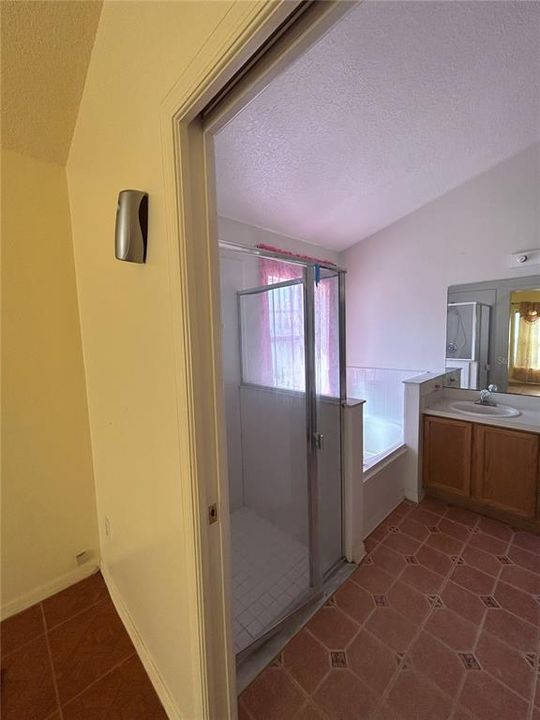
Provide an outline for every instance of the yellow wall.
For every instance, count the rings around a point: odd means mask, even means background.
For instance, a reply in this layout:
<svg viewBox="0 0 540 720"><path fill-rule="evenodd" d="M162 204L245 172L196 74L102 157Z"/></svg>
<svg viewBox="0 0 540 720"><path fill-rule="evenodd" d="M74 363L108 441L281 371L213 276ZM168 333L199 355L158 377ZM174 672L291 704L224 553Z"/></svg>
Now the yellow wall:
<svg viewBox="0 0 540 720"><path fill-rule="evenodd" d="M65 168L10 151L2 151L2 238L3 247L2 288L3 353L2 364L3 405L2 430L2 607L11 611L39 599L60 584L68 584L79 578L75 555L84 550L92 551L95 566L98 544L91 450Z"/></svg>
<svg viewBox="0 0 540 720"><path fill-rule="evenodd" d="M540 302L540 290L536 289L530 289L532 290L518 291L513 291L511 294L511 303L526 302Z"/></svg>
<svg viewBox="0 0 540 720"><path fill-rule="evenodd" d="M186 547L186 515L192 510L182 506L179 449L175 363L171 334L171 305L178 301L170 295L166 238L160 116L161 103L182 73L202 79L204 67L230 37L213 35L234 4L223 2L104 2L67 168L93 448L103 567L110 585L129 613L182 718L200 718L200 669L197 642L196 588ZM117 193L124 188L136 188L149 192L149 241L146 266L115 261L113 243ZM241 13L253 12L254 3L238 3ZM105 516L110 520L111 538L104 536Z"/></svg>

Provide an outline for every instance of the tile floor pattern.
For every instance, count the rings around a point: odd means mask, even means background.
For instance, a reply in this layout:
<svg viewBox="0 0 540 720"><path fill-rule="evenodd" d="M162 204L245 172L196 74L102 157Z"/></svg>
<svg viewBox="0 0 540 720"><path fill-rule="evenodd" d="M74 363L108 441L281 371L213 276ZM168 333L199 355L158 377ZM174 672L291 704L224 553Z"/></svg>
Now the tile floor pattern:
<svg viewBox="0 0 540 720"><path fill-rule="evenodd" d="M540 720L540 537L523 532L468 511L428 499L419 506L403 502L367 539L368 556L351 577L296 635L268 668L242 693L239 702L239 720Z"/></svg>
<svg viewBox="0 0 540 720"><path fill-rule="evenodd" d="M166 720L166 715L111 601L102 576L98 573L1 623L1 696L2 720Z"/></svg>
<svg viewBox="0 0 540 720"><path fill-rule="evenodd" d="M309 555L307 547L287 533L258 515L251 508L243 507L231 513L231 529L235 649L238 653L246 647L267 628L275 622L299 596L309 588Z"/></svg>

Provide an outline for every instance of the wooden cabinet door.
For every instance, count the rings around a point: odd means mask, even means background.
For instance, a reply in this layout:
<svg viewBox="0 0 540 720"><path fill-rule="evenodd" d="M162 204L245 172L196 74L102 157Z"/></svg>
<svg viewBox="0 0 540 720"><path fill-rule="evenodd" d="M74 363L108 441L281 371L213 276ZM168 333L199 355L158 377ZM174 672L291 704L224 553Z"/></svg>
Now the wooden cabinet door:
<svg viewBox="0 0 540 720"><path fill-rule="evenodd" d="M463 496L470 497L472 423L433 416L424 416L423 468L423 478L425 486L437 488Z"/></svg>
<svg viewBox="0 0 540 720"><path fill-rule="evenodd" d="M474 430L473 471L473 483L472 494L474 498L494 508L510 512L525 518L531 518L535 516L537 494L539 451L539 435L490 426L476 425Z"/></svg>

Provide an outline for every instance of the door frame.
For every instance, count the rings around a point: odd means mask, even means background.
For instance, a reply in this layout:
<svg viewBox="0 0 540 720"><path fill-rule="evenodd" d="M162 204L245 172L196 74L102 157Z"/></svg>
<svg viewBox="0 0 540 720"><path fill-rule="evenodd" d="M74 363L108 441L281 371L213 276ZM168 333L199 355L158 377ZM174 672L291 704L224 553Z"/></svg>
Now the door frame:
<svg viewBox="0 0 540 720"><path fill-rule="evenodd" d="M261 3L235 3L215 31L211 48L205 45L196 59L197 69L187 68L163 101L160 112L170 293L172 300L170 309L171 335L176 367L176 394L178 433L181 445L179 488L186 531L186 544L192 561L188 569L195 587L191 588L193 616L196 620L190 640L192 646L195 705L198 718L236 718L235 661L230 613L230 536L223 404L218 290L219 285L212 135L220 121L223 125L292 61L301 55L357 3L346 0L333 0L323 3L294 0L277 0ZM201 113L274 33L278 33L290 16L300 10L304 11L219 105L219 122L208 116L203 124ZM217 522L210 522L211 507L217 506Z"/></svg>

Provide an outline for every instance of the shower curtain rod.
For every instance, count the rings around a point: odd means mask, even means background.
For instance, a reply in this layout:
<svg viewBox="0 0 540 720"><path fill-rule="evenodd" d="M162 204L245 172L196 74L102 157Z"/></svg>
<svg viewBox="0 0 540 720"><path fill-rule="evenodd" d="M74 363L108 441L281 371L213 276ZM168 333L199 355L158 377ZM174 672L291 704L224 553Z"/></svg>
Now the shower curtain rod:
<svg viewBox="0 0 540 720"><path fill-rule="evenodd" d="M220 248L227 249L265 257L303 266L315 266L341 273L346 273L347 271L336 265L322 261L304 259L276 251L272 251L264 249L232 242L220 240L218 243Z"/></svg>

